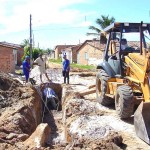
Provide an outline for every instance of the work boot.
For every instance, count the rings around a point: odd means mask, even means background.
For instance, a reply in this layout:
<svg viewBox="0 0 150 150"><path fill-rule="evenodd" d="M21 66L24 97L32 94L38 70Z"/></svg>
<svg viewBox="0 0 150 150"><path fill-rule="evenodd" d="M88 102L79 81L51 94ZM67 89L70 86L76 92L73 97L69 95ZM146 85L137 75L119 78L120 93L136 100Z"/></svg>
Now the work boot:
<svg viewBox="0 0 150 150"><path fill-rule="evenodd" d="M69 84L69 78L67 81L67 84Z"/></svg>
<svg viewBox="0 0 150 150"><path fill-rule="evenodd" d="M64 78L64 83L66 83L66 78Z"/></svg>

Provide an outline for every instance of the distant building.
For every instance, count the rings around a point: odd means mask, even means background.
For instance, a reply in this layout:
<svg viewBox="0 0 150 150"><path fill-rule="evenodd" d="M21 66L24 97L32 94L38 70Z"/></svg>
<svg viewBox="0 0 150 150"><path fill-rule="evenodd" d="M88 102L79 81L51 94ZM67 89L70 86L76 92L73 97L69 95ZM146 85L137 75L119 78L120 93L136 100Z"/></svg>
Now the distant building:
<svg viewBox="0 0 150 150"><path fill-rule="evenodd" d="M100 41L98 40L87 40L76 50L77 52L77 62L78 64L87 65L96 65L97 63L97 61L99 61L103 58L103 54L105 46L105 44L100 44Z"/></svg>
<svg viewBox="0 0 150 150"><path fill-rule="evenodd" d="M5 72L5 73L14 72L15 70L15 66L19 65L19 67L22 63L21 59L24 53L24 50L22 46L17 44L15 44L4 42L0 42L0 71Z"/></svg>
<svg viewBox="0 0 150 150"><path fill-rule="evenodd" d="M78 48L82 45L80 44L77 45L69 47L64 50L62 50L62 54L65 53L66 53L67 57L70 61L72 63L77 63L77 52Z"/></svg>
<svg viewBox="0 0 150 150"><path fill-rule="evenodd" d="M54 59L55 57L55 52L56 51L52 50L48 53L48 57L51 59Z"/></svg>
<svg viewBox="0 0 150 150"><path fill-rule="evenodd" d="M57 59L62 57L62 51L69 47L70 47L75 45L56 45L54 50L55 52L55 59Z"/></svg>

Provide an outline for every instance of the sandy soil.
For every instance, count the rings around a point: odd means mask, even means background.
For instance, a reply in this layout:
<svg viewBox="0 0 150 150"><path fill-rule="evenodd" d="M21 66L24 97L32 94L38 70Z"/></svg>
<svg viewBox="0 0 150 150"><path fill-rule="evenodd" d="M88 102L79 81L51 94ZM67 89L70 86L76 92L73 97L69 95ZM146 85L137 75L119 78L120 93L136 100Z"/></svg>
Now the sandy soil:
<svg viewBox="0 0 150 150"><path fill-rule="evenodd" d="M110 107L105 107L96 102L96 94L94 93L83 97L85 101L90 101L91 103L99 108L103 114L103 115L96 114L94 115L94 119L91 118L91 123L95 123L95 119L98 123L104 122L103 123L110 126L117 132L119 132L121 135L123 139L123 143L120 145L120 149L129 150L149 150L150 148L150 146L139 138L136 135L133 123L133 117L132 117L127 120L120 120L117 115L115 110L115 106L113 105ZM95 74L97 73L88 74L90 75L84 75L88 73L86 72L80 72L76 73L71 73L70 85L64 85L67 87L68 86L69 89L73 89L74 92L81 91L86 90L88 86L93 84L94 82L95 84ZM63 142L62 132L63 132L61 119L61 115L59 113L59 118L54 116L58 116L58 113L53 113L54 117L55 118L56 118L56 126L58 127L56 133L59 135L53 139L56 143L62 143L58 140L62 140ZM57 144L53 146L57 149L59 149ZM63 146L66 147L65 143ZM62 82L63 80L59 81ZM88 112L87 115L89 115Z"/></svg>
<svg viewBox="0 0 150 150"><path fill-rule="evenodd" d="M106 126L113 130L113 136L115 134L121 136L123 140L119 147L115 147L115 145L111 144L113 143L109 144L110 148L115 150L119 149L126 150L150 150L150 146L143 141L138 137L136 135L133 123L133 116L127 120L120 120L117 115L115 109L114 105L109 107L105 107L99 104L96 100L96 93L88 95L81 98L76 98L76 100L71 102L72 104L77 103L76 108L69 105L71 109L72 114L67 114L70 116L75 115L78 117L70 123L70 133L73 134L80 135L80 133L89 133L94 139L94 136L92 128ZM47 142L47 149L65 150L84 149L89 150L94 149L93 146L95 146L95 149L105 149L102 141L97 141L93 142L93 140L83 141L77 145L71 145L65 141L64 133L63 118L62 111L57 111L53 110L49 115L45 115L44 122L47 122L51 128L51 133ZM78 70L77 72L70 72L70 84L68 85L63 84L63 78L61 74L61 65L50 63L50 68L52 69L47 70L48 74L52 81L52 82L61 84L64 90L75 92L79 92L87 89L91 85L95 84L95 78L96 72L86 72ZM5 92L0 91L0 95L1 111L2 112L3 105L2 100L5 99ZM77 123L82 121L80 120L84 119L83 123L79 125L84 130L77 130ZM14 100L18 99L14 94L13 89L10 95L14 95L13 99ZM103 146L100 148L96 148L97 143ZM36 83L40 84L38 75L35 79L39 81ZM92 148L87 147L86 145L92 145ZM6 103L6 105L11 106L11 103ZM91 125L89 129L88 127L89 123ZM15 86L19 83L16 81ZM14 84L7 83L12 85L12 89ZM6 86L2 87L7 89L7 86ZM99 136L98 132L96 135ZM4 80L3 82L5 82L5 78ZM84 106L80 105L84 104Z"/></svg>

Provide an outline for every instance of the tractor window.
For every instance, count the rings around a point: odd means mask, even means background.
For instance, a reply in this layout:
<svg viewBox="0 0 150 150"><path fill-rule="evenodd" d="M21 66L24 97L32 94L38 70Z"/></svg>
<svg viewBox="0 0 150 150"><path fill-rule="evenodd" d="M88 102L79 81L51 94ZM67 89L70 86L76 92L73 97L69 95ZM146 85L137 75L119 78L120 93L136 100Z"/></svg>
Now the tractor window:
<svg viewBox="0 0 150 150"><path fill-rule="evenodd" d="M135 51L140 52L140 34L138 33L123 33L123 39L124 37L127 41L127 45L128 47L132 47Z"/></svg>
<svg viewBox="0 0 150 150"><path fill-rule="evenodd" d="M113 40L111 40L109 46L108 55L110 56L116 53L116 42Z"/></svg>
<svg viewBox="0 0 150 150"><path fill-rule="evenodd" d="M118 50L119 46L119 41L120 33L118 32L112 32L111 35L111 39L109 45L108 55L111 56L116 54L116 53L119 49Z"/></svg>

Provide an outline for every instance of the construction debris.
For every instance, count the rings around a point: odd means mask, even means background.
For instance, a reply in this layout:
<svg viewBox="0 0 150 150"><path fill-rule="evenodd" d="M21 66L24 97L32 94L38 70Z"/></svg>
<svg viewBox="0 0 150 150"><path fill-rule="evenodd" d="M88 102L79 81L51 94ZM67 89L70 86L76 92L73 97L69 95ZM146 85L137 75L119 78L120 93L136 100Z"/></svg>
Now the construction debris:
<svg viewBox="0 0 150 150"><path fill-rule="evenodd" d="M121 135L118 131L117 133L114 128L109 125L105 123L102 123L101 118L104 114L103 110L100 110L99 107L92 102L84 99L82 98L76 97L76 94L72 94L71 93L72 97L66 97L64 104L63 116L64 128L64 132L66 140L66 141L70 143L67 147L69 149L76 149L74 148L84 149L88 148L93 149L102 149L100 148L114 150L121 149L116 145L120 145L122 143L123 139ZM96 116L99 116L99 118L96 119ZM81 94L81 92L78 93Z"/></svg>
<svg viewBox="0 0 150 150"><path fill-rule="evenodd" d="M40 123L36 129L32 134L27 140L23 142L26 147L27 145L29 149L34 148L41 148L45 146L47 140L50 133L50 126L49 128L48 124L44 123L46 124L43 123L41 125Z"/></svg>

